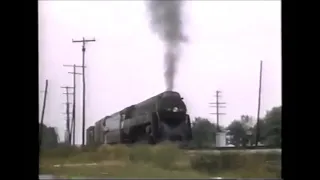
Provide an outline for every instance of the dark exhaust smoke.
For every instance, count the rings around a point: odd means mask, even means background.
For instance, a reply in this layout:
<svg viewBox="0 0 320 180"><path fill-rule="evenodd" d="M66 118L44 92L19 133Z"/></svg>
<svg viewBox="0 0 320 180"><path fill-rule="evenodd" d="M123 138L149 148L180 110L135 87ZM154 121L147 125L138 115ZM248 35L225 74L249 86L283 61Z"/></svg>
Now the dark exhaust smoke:
<svg viewBox="0 0 320 180"><path fill-rule="evenodd" d="M183 1L179 0L152 0L147 2L148 8L150 12L151 20L151 24L152 30L158 34L165 45L165 53L164 57L165 73L164 72L166 86L167 90L173 90L174 86L174 83L178 61L180 57L181 43L186 41L186 37L183 33L182 7Z"/></svg>

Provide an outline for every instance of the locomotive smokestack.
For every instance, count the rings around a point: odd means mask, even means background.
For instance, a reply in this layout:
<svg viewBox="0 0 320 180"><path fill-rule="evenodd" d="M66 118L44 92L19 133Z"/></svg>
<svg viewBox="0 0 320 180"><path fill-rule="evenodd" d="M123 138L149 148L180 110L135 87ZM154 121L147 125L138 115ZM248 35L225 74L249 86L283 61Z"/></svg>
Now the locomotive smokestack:
<svg viewBox="0 0 320 180"><path fill-rule="evenodd" d="M166 86L167 90L171 91L174 87L174 83L176 72L177 65L180 55L180 46L182 42L186 41L186 37L183 33L182 12L182 0L161 0L163 1L157 0L148 0L147 3L151 18L151 24L152 30L158 34L165 45L165 52L164 59L165 71L164 73Z"/></svg>

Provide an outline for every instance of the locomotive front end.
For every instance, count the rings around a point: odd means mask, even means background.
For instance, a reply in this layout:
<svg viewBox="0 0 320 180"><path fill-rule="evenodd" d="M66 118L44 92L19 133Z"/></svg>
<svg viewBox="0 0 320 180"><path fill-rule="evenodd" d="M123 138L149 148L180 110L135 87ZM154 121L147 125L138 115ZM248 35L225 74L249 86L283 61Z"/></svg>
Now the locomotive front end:
<svg viewBox="0 0 320 180"><path fill-rule="evenodd" d="M191 128L190 121L189 117L187 113L187 109L182 97L181 97L179 93L171 91L168 91L163 93L159 101L158 106L158 114L160 121L159 125L160 129L160 133L161 133L164 140L177 141L187 141L191 139Z"/></svg>

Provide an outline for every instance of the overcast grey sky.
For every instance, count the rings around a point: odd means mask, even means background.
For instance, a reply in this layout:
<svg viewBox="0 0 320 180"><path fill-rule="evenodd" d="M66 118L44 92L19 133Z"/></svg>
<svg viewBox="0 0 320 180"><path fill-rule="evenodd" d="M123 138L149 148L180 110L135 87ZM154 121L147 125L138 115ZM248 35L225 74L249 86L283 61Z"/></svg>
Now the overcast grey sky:
<svg viewBox="0 0 320 180"><path fill-rule="evenodd" d="M73 69L64 67L63 64L81 64L81 43L72 43L72 39L95 38L96 42L88 44L86 56L87 74L87 109L86 113L87 127L103 117L126 107L144 100L165 90L163 57L164 49L162 44L158 38L150 29L148 13L144 1L39 1L39 89L44 90L45 79L49 79L49 88L45 118L45 123L59 128L60 139L65 129L65 105L62 104L66 98L60 86L72 86L72 75L67 73ZM215 100L214 96L215 90L222 90L222 100L227 103L227 107L222 111L228 114L221 118L221 124L226 125L243 114L256 116L257 106L259 71L259 61L264 60L262 90L261 115L264 116L266 111L275 106L281 105L281 1L187 1L185 7L185 31L189 38L189 42L183 48L183 54L179 62L178 72L175 85L175 90L181 93L184 98L192 118L197 116L208 117L211 121L215 121L215 117L208 114L214 110L209 108L208 103ZM82 77L77 76L77 87L77 142L81 141L81 127ZM41 93L40 104L43 100Z"/></svg>

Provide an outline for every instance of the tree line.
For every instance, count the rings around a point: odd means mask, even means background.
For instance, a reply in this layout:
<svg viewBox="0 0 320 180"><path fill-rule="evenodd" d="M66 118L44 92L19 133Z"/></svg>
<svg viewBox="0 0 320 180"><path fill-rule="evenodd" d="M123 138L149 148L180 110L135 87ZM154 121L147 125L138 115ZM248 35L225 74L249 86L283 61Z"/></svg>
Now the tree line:
<svg viewBox="0 0 320 180"><path fill-rule="evenodd" d="M226 127L220 127L220 129L226 129L228 137L227 142L232 145L236 147L244 147L253 145L255 142L257 125L252 116L247 115L243 115L238 119L234 120ZM281 106L275 107L268 111L265 117L261 118L259 123L260 135L260 141L263 145L281 147L281 119ZM196 117L192 124L192 129L193 139L190 144L190 146L198 148L212 147L215 143L216 128L216 124L210 122L207 118ZM59 144L59 137L55 128L44 125L43 126L42 148L56 148Z"/></svg>
<svg viewBox="0 0 320 180"><path fill-rule="evenodd" d="M49 127L43 124L42 126L39 122L39 129L42 128L42 137L39 134L39 138L43 138L42 139L41 142L41 148L45 149L49 149L56 148L58 146L59 142L59 138L58 134L56 130L57 129L53 127Z"/></svg>
<svg viewBox="0 0 320 180"><path fill-rule="evenodd" d="M238 147L243 147L250 146L254 145L256 140L257 124L253 117L248 115L243 115L238 119L233 120L227 127L220 127L220 129L224 129L227 133L227 143L233 146ZM261 118L259 122L260 137L259 140L260 144L264 145L269 146L281 147L281 111L281 106L275 107L266 113L265 117ZM191 144L195 147L209 147L214 146L215 142L216 129L216 124L210 122L207 118L196 117L194 122L192 123L193 139Z"/></svg>

